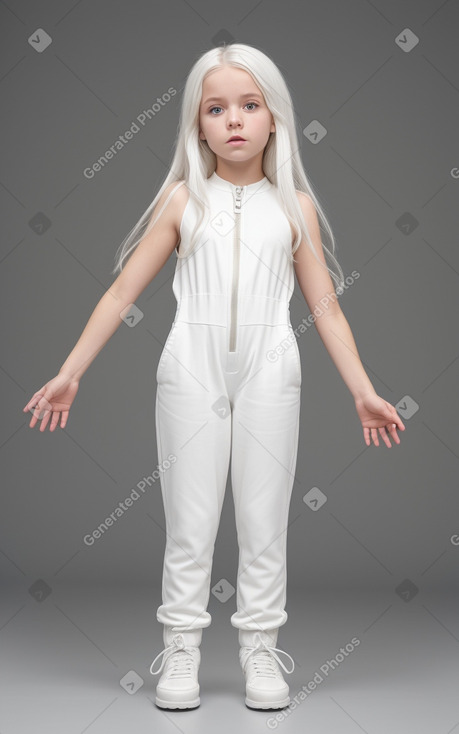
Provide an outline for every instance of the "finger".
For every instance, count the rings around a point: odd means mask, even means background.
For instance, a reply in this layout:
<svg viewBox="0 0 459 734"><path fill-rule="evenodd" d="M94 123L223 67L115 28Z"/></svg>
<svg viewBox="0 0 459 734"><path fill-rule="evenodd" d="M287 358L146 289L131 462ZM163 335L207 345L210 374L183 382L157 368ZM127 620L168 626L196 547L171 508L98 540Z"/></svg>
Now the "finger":
<svg viewBox="0 0 459 734"><path fill-rule="evenodd" d="M33 411L32 412L32 416L29 425L29 427L33 428L35 425L37 421L37 417Z"/></svg>
<svg viewBox="0 0 459 734"><path fill-rule="evenodd" d="M36 402L33 406L29 407L32 412L32 417L31 421L29 425L33 428L40 419L41 419L43 410L42 406L39 405L40 401L39 397Z"/></svg>
<svg viewBox="0 0 459 734"><path fill-rule="evenodd" d="M39 431L43 432L45 431L50 419L51 415L52 414L50 410L45 408L43 411L42 424Z"/></svg>
<svg viewBox="0 0 459 734"><path fill-rule="evenodd" d="M64 428L66 424L68 419L69 411L63 411L62 414L61 424L61 428Z"/></svg>
<svg viewBox="0 0 459 734"><path fill-rule="evenodd" d="M397 433L397 427L395 423L392 423L389 429L393 439L395 443L400 444L400 439Z"/></svg>
<svg viewBox="0 0 459 734"><path fill-rule="evenodd" d="M371 430L373 441L376 446L379 446L379 442L377 430L373 428Z"/></svg>
<svg viewBox="0 0 459 734"><path fill-rule="evenodd" d="M371 441L369 431L369 429L365 427L363 429L364 439L367 446L371 445Z"/></svg>
<svg viewBox="0 0 459 734"><path fill-rule="evenodd" d="M33 403L36 398L38 398L38 397L37 393L35 393L26 404L23 409L23 411L27 411L30 410Z"/></svg>
<svg viewBox="0 0 459 734"><path fill-rule="evenodd" d="M382 437L387 447L391 448L391 445L390 440L385 430L385 428L384 426L379 428Z"/></svg>
<svg viewBox="0 0 459 734"><path fill-rule="evenodd" d="M34 408L34 416L33 425L31 421L31 428L36 424L37 420L41 420L42 424L40 429L43 433L50 418L50 416L52 407L48 400L42 395L37 397Z"/></svg>
<svg viewBox="0 0 459 734"><path fill-rule="evenodd" d="M43 396L43 392L41 391L37 391L37 392L33 394L29 401L27 403L24 409L27 410L32 410L34 405L35 406L41 400Z"/></svg>
<svg viewBox="0 0 459 734"><path fill-rule="evenodd" d="M36 423L37 419L34 413L34 398L31 398L31 399L27 404L24 409L31 412L32 416L31 415L31 420L29 424L29 427L34 427L35 423ZM38 398L37 401L38 403Z"/></svg>
<svg viewBox="0 0 459 734"><path fill-rule="evenodd" d="M390 406L392 415L391 416L391 420L392 426L398 427L401 430L405 430L405 427L399 415L394 407L395 406Z"/></svg>
<svg viewBox="0 0 459 734"><path fill-rule="evenodd" d="M53 414L52 420L50 426L50 431L54 431L59 421L60 414L59 411L54 411Z"/></svg>

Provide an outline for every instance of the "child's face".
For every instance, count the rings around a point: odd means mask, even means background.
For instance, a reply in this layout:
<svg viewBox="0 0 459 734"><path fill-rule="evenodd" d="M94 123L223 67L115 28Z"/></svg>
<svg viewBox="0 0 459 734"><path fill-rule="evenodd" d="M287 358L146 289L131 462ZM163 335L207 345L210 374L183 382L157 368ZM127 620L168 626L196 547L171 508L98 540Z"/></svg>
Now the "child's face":
<svg viewBox="0 0 459 734"><path fill-rule="evenodd" d="M234 164L248 162L263 151L268 141L270 133L275 131L273 117L260 90L249 73L242 69L231 67L226 67L210 73L203 82L199 119L200 128L199 135L202 140L206 140L212 151L226 162ZM237 135L245 139L244 144L232 145L227 142L232 135Z"/></svg>

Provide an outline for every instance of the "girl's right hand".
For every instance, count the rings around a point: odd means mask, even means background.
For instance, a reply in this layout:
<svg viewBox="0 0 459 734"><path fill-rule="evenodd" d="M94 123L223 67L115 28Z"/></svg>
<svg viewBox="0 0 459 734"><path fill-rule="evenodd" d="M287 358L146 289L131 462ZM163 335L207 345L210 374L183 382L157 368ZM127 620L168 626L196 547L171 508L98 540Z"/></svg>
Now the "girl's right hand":
<svg viewBox="0 0 459 734"><path fill-rule="evenodd" d="M62 412L61 428L65 427L68 418L69 410L77 393L79 386L79 380L59 374L47 383L39 390L35 393L23 409L23 412L33 409L33 415L28 427L33 428L39 419L43 420L39 431L44 431L52 414L52 420L50 426L50 431L54 430L59 422L60 415Z"/></svg>

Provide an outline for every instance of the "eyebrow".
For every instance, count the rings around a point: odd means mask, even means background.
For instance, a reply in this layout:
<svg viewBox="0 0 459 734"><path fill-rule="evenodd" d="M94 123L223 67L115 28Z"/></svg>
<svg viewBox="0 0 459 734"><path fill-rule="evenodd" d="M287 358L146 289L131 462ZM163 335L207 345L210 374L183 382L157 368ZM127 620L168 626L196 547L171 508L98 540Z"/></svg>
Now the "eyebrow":
<svg viewBox="0 0 459 734"><path fill-rule="evenodd" d="M260 99L261 99L261 95L258 93L246 93L241 95L240 96L241 99L251 97L256 97ZM220 97L210 97L202 104L208 104L209 102L216 101L220 101L224 98Z"/></svg>

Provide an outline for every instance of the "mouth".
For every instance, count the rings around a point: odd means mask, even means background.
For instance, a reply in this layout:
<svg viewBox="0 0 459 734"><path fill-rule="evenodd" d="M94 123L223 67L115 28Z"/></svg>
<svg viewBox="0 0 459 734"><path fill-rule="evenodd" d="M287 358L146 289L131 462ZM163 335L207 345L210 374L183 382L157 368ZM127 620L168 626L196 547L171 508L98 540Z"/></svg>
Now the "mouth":
<svg viewBox="0 0 459 734"><path fill-rule="evenodd" d="M227 139L227 143L236 142L246 142L245 139L240 136L232 136L228 141Z"/></svg>

